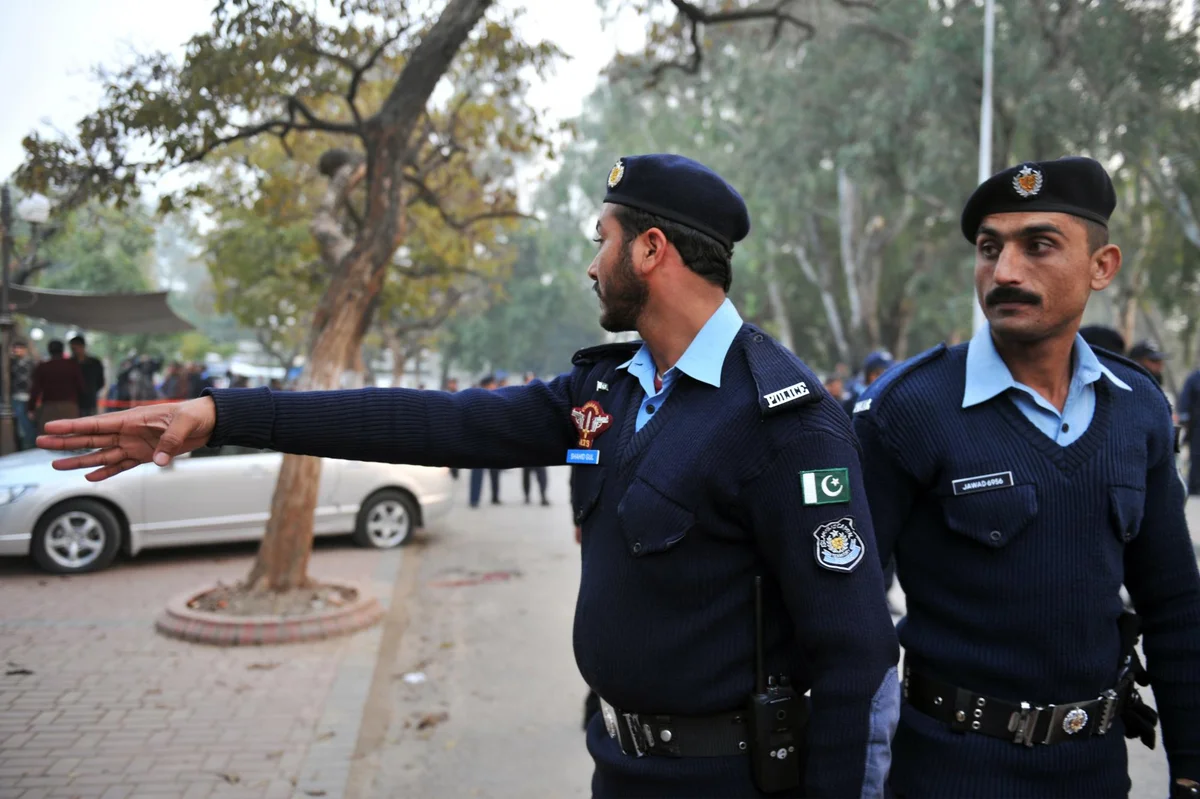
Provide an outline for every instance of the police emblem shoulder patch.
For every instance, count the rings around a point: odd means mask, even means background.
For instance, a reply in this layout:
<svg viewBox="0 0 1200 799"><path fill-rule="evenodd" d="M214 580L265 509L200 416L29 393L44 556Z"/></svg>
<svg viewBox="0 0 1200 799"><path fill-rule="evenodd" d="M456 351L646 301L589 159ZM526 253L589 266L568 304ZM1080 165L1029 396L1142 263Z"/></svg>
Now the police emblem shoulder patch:
<svg viewBox="0 0 1200 799"><path fill-rule="evenodd" d="M815 556L819 565L831 571L847 573L852 572L861 562L865 554L865 545L855 529L853 517L849 516L820 525L813 533L815 541Z"/></svg>
<svg viewBox="0 0 1200 799"><path fill-rule="evenodd" d="M1041 191L1043 184L1043 173L1030 165L1024 165L1013 178L1013 188L1018 195L1023 198L1029 198L1035 196Z"/></svg>
<svg viewBox="0 0 1200 799"><path fill-rule="evenodd" d="M614 165L610 171L607 182L607 186L611 189L616 187L620 183L624 176L625 172L625 167L622 160L618 160Z"/></svg>

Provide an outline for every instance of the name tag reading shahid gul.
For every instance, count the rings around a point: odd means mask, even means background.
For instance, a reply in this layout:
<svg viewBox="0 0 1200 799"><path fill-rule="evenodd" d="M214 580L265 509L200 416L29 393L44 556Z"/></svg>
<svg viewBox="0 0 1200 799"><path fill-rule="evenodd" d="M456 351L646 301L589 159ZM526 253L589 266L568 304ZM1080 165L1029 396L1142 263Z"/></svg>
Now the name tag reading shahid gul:
<svg viewBox="0 0 1200 799"><path fill-rule="evenodd" d="M600 454L598 450L580 449L572 449L567 451L566 463L569 465L598 465Z"/></svg>
<svg viewBox="0 0 1200 799"><path fill-rule="evenodd" d="M1014 485L1012 471L1003 472L960 479L952 481L953 495L961 495L1012 487Z"/></svg>

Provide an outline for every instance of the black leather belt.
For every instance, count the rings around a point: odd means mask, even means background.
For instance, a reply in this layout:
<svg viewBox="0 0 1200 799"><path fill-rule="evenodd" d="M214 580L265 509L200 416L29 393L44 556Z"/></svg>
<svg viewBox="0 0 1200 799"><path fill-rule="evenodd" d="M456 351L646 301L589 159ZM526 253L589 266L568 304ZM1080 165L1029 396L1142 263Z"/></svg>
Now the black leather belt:
<svg viewBox="0 0 1200 799"><path fill-rule="evenodd" d="M1025 702L1015 703L981 695L915 671L906 663L904 668L903 691L905 700L917 710L947 724L957 733L972 732L1029 746L1048 745L1106 735L1121 711L1127 691L1107 690L1097 699L1066 704L1040 706Z"/></svg>
<svg viewBox="0 0 1200 799"><path fill-rule="evenodd" d="M668 757L719 757L743 754L747 751L748 733L744 713L740 711L701 717L630 713L616 708L601 698L601 712L609 736L618 742L623 754L638 757L653 755Z"/></svg>

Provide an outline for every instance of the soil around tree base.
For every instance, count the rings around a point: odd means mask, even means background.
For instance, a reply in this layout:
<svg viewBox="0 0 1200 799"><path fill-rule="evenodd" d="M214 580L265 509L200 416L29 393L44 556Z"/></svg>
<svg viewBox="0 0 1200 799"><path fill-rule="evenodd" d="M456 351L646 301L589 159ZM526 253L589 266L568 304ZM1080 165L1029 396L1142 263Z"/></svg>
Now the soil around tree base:
<svg viewBox="0 0 1200 799"><path fill-rule="evenodd" d="M350 582L324 582L301 589L279 593L247 589L240 585L210 585L181 594L170 601L156 623L156 630L167 636L195 642L226 646L276 644L313 640L351 633L375 625L384 614L383 606L358 585Z"/></svg>
<svg viewBox="0 0 1200 799"><path fill-rule="evenodd" d="M241 584L225 585L219 583L216 588L199 595L188 602L188 609L231 616L272 616L291 617L302 616L345 607L358 599L358 591L351 587L332 584L314 584L308 587L281 592L250 589Z"/></svg>

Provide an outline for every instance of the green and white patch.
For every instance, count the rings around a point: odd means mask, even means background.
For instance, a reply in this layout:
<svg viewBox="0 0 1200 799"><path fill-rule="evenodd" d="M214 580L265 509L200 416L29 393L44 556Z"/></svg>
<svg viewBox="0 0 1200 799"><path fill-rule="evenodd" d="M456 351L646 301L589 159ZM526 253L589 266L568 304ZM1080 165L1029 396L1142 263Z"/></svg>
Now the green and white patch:
<svg viewBox="0 0 1200 799"><path fill-rule="evenodd" d="M845 504L851 501L848 468L835 468L831 469L804 471L800 473L803 503L807 505Z"/></svg>

